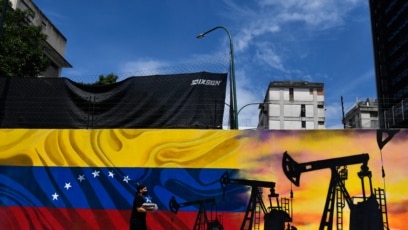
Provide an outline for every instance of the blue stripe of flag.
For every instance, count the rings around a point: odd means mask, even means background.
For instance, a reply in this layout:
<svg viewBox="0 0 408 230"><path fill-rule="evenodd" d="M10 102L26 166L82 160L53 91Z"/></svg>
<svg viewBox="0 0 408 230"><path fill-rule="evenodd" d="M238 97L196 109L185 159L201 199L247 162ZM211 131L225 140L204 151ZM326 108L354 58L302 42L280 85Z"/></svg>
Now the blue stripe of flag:
<svg viewBox="0 0 408 230"><path fill-rule="evenodd" d="M242 212L246 209L249 193L249 188L245 186L230 185L223 190L220 183L221 177L227 170L231 176L238 175L238 170L225 169L169 168L130 168L98 167L54 167L0 166L0 206L20 206L66 208L115 209L131 209L137 183L143 183L147 185L149 190L149 196L153 202L158 204L160 210L169 210L169 202L171 197L175 197L178 203L212 199L216 201L215 208L220 211ZM197 210L198 206L183 207L183 211L192 211Z"/></svg>

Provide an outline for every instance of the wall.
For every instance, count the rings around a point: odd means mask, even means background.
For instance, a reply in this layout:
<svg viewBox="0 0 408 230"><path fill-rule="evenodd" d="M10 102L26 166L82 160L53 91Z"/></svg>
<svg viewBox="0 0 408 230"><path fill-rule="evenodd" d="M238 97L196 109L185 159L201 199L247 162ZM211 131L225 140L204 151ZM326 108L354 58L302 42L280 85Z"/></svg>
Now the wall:
<svg viewBox="0 0 408 230"><path fill-rule="evenodd" d="M388 215L390 229L405 229L405 221L408 217L408 192L406 188L408 172L404 150L408 148L408 131L404 130L323 130L283 131L271 130L258 131L250 130L208 130L118 129L0 129L0 189L0 225L5 229L43 229L50 226L54 229L65 229L67 225L75 229L127 229L136 182L147 183L151 200L158 204L159 211L148 214L148 222L151 230L170 229L192 229L198 210L197 206L182 207L177 214L170 211L168 202L173 196L179 203L197 200L216 199L215 205L207 208L208 216L220 218L225 229L235 230L240 228L249 198L250 187L232 183L223 189L220 183L221 176L228 172L231 178L276 182L275 190L282 197L289 197L293 189L293 226L303 230L315 230L319 228L331 175L329 167L300 174L299 186L292 185L283 172L282 158L285 151L299 164L329 159L340 164L342 158L367 153L369 157L368 166L372 173L373 188L386 188ZM347 190L352 197L362 195L362 189L358 175L361 163L347 165L349 179L345 182ZM344 229L349 229L350 209L346 206L344 210ZM264 199L266 204L268 189L264 189ZM381 176L384 167L385 177ZM85 180L80 180L81 174Z"/></svg>
<svg viewBox="0 0 408 230"><path fill-rule="evenodd" d="M18 9L29 12L29 23L36 26L41 26L43 35L44 33L47 37L46 41L44 44L44 53L47 55L51 62L51 65L42 73L41 73L40 77L60 77L61 72L63 68L72 67L64 57L67 40L65 37L58 29L43 13L35 4L32 0L10 0L12 5L13 9Z"/></svg>
<svg viewBox="0 0 408 230"><path fill-rule="evenodd" d="M62 56L64 56L67 41L63 34L55 27L52 23L42 12L35 4L32 0L8 0L12 3L13 9L18 8L22 10L27 10L32 12L35 14L33 18L31 18L31 23L36 26L42 26L43 30L42 32L47 35L47 42Z"/></svg>
<svg viewBox="0 0 408 230"><path fill-rule="evenodd" d="M276 88L270 87L268 91L267 100L269 104L269 110L268 108L269 115L268 119L269 129L283 129L287 130L296 129L325 129L325 110L323 106L318 107L318 104L324 103L324 97L323 92L318 91L316 88L309 88L307 87L303 88L286 86L288 87L278 87ZM301 115L301 106L305 105L305 113L303 117ZM293 94L291 99L290 93L290 89L293 89ZM303 128L302 126L302 121L307 122ZM323 124L319 125L319 121L323 122Z"/></svg>

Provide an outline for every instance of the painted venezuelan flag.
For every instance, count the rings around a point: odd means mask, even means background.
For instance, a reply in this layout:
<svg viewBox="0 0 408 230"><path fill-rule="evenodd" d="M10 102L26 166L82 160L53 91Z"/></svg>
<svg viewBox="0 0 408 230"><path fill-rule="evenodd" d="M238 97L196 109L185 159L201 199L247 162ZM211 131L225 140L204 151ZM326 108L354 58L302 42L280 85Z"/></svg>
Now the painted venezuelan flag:
<svg viewBox="0 0 408 230"><path fill-rule="evenodd" d="M226 171L233 175L238 172L234 154L235 144L230 142L227 138L236 138L234 133L227 134L216 131L202 133L198 131L167 132L140 130L38 130L14 129L16 130L1 130L0 138L2 142L1 148L0 187L0 226L5 229L127 229L129 221L136 184L142 182L148 185L150 200L158 205L159 211L148 214L149 229L192 229L197 215L198 205L182 207L177 213L170 212L169 205L170 198L174 196L179 204L196 200L212 200L216 202L205 203L208 219L227 220L225 229L239 229L239 223L246 206L248 188L244 187L237 188L231 187L223 191L220 184L220 178ZM222 199L225 194L230 199Z"/></svg>

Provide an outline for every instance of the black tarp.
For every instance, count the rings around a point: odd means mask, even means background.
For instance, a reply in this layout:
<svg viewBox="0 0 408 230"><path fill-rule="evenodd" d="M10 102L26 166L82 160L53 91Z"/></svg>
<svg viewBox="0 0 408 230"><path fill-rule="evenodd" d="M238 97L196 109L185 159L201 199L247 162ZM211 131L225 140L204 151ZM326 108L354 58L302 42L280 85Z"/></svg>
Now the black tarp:
<svg viewBox="0 0 408 230"><path fill-rule="evenodd" d="M227 75L226 73L216 73L200 72L194 73L132 77L114 84L102 86L97 86L78 83L65 78L40 78L0 77L0 128L150 128L183 128L222 129Z"/></svg>

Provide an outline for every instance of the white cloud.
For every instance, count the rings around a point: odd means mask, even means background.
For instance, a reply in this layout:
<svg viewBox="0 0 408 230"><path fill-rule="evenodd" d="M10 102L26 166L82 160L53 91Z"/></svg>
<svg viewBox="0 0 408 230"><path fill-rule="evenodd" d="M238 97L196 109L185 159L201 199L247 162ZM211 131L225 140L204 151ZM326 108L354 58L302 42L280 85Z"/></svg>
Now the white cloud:
<svg viewBox="0 0 408 230"><path fill-rule="evenodd" d="M243 52L259 37L266 34L271 33L275 33L280 31L280 27L273 22L273 20L267 20L265 21L259 20L245 26L237 33L236 38L234 41L236 48L235 50L238 52Z"/></svg>
<svg viewBox="0 0 408 230"><path fill-rule="evenodd" d="M323 30L343 25L345 19L350 11L355 8L362 0L347 0L343 1L333 0L260 0L252 9L245 5L241 6L229 0L224 1L229 8L227 13L229 18L236 20L241 19L240 27L240 31L236 32L234 40L237 52L243 52L253 43L266 34L281 32L284 33L291 33L287 27L288 24L297 22L304 23L307 27L301 29L318 30Z"/></svg>
<svg viewBox="0 0 408 230"><path fill-rule="evenodd" d="M272 50L272 45L266 42L262 42L257 44L257 48L255 54L255 59L261 61L261 62L266 64L269 66L284 72L285 70L280 55L279 57L273 49Z"/></svg>
<svg viewBox="0 0 408 230"><path fill-rule="evenodd" d="M237 105L238 103L237 109L237 113L239 110L238 119L239 123L239 127L243 127L252 128L256 127L258 123L258 116L259 112L258 105L253 103L259 103L263 101L265 94L265 89L259 90L254 90L251 84L252 79L246 72L242 70L238 70L236 74L238 79L237 80Z"/></svg>
<svg viewBox="0 0 408 230"><path fill-rule="evenodd" d="M326 119L326 128L329 129L334 129L343 128L343 125L341 124L342 118L342 108L340 103L334 103L326 105L325 109L326 109L325 113Z"/></svg>
<svg viewBox="0 0 408 230"><path fill-rule="evenodd" d="M352 81L347 81L347 84L342 85L342 87L340 87L336 88L338 92L335 92L341 95L347 95L354 94L354 95L361 90L362 87L367 88L368 88L367 84L375 84L375 78L373 69L368 71L358 76L354 77ZM358 96L358 93L357 94L356 96ZM368 87L371 88L373 87Z"/></svg>
<svg viewBox="0 0 408 230"><path fill-rule="evenodd" d="M145 59L139 59L134 61L130 61L126 62L119 67L121 73L127 73L130 75L150 75L161 74L162 70L161 69L169 66L168 63L157 60L147 58Z"/></svg>
<svg viewBox="0 0 408 230"><path fill-rule="evenodd" d="M173 74L204 71L213 72L217 72L222 73L229 72L229 68L230 56L229 51L217 51L213 53L207 54L195 54L188 58L176 59L169 60L165 61L151 58L140 58L135 60L131 60L126 62L118 67L118 71L119 75L124 77L135 76L157 75L164 74Z"/></svg>

